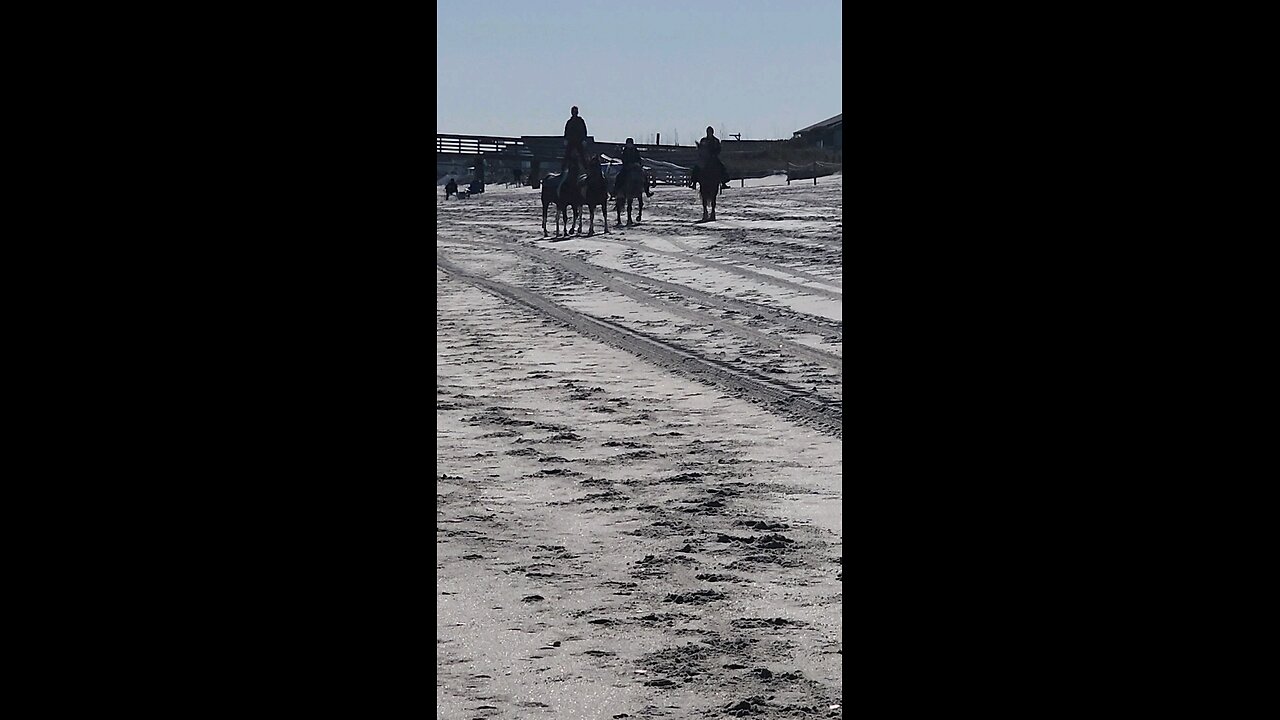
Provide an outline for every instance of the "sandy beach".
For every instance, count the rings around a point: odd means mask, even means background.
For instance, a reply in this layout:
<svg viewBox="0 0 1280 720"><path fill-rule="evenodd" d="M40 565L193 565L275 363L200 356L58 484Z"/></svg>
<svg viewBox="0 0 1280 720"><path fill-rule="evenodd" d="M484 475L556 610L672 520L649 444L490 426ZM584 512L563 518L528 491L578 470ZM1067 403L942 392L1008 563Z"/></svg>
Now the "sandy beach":
<svg viewBox="0 0 1280 720"><path fill-rule="evenodd" d="M593 237L543 238L539 190L491 185L484 194L445 201L437 188L437 568L437 718L770 718L842 717L842 177L786 183L774 176L724 190L715 222L698 223L702 208L693 189L658 186L638 225L617 228L611 209L608 235L597 213Z"/></svg>

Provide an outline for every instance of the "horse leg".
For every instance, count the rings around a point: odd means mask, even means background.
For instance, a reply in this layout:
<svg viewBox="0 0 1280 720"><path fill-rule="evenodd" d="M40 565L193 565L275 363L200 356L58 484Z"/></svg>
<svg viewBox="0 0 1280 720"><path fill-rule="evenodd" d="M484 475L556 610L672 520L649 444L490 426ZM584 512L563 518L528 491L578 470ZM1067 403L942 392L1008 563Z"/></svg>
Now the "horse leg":
<svg viewBox="0 0 1280 720"><path fill-rule="evenodd" d="M718 195L718 193L712 196L711 201L711 206L710 219L714 222L716 218L715 213Z"/></svg>
<svg viewBox="0 0 1280 720"><path fill-rule="evenodd" d="M636 222L640 223L642 219L643 212L644 198L643 194L638 197L638 208Z"/></svg>
<svg viewBox="0 0 1280 720"><path fill-rule="evenodd" d="M604 224L604 231L607 235L609 232L607 220L607 207L606 203L602 202L601 204L602 212L602 221Z"/></svg>
<svg viewBox="0 0 1280 720"><path fill-rule="evenodd" d="M547 222L548 208L549 204L545 202L543 204L543 216L542 225L544 232L544 238L548 237L547 228Z"/></svg>
<svg viewBox="0 0 1280 720"><path fill-rule="evenodd" d="M624 200L623 199L623 194L620 190L616 197L616 221L615 225L622 225L621 217L621 213Z"/></svg>

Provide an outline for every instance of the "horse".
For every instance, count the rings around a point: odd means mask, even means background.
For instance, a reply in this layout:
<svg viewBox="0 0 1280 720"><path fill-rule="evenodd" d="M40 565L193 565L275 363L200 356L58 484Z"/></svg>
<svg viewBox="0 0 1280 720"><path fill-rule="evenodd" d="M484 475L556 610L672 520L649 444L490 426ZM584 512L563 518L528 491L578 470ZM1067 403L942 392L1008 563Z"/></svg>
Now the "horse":
<svg viewBox="0 0 1280 720"><path fill-rule="evenodd" d="M706 143L698 141L698 161L699 167L698 180L703 212L702 221L715 221L716 198L720 191L721 183L727 181L728 177L721 177L720 165L710 153ZM710 214L708 217L708 204L710 204Z"/></svg>
<svg viewBox="0 0 1280 720"><path fill-rule="evenodd" d="M642 218L644 199L648 184L642 165L635 163L631 163L625 177L624 182L616 185L614 191L616 199L616 225L622 225L621 216L622 206L625 198L627 209L627 225L632 225L632 200L638 200L639 206L636 217L635 223L639 223Z"/></svg>
<svg viewBox="0 0 1280 720"><path fill-rule="evenodd" d="M561 233L560 225L565 206L559 198L558 191L561 179L561 173L546 175L541 182L541 197L543 209L543 222L544 238L548 236L547 227L547 215L549 207L553 202L556 206L555 218L556 226L555 237L560 237ZM568 235L568 227L566 226L564 234Z"/></svg>
<svg viewBox="0 0 1280 720"><path fill-rule="evenodd" d="M607 182L601 170L600 163L600 158L597 153L589 159L585 185L583 189L583 199L588 208L590 215L590 222L588 236L594 235L594 222L595 206L600 205L605 234L609 233L607 221L607 204L609 197ZM581 236L581 213L580 208L575 213L578 223L577 234Z"/></svg>
<svg viewBox="0 0 1280 720"><path fill-rule="evenodd" d="M572 157L566 172L546 176L542 182L543 225L544 237L547 237L546 221L549 205L554 202L557 208L556 221L556 238L561 235L560 227L562 218L564 221L564 234L567 238L572 227L567 218L567 208L574 208L575 221L580 221L582 201L581 184L585 178L581 177L576 156Z"/></svg>
<svg viewBox="0 0 1280 720"><path fill-rule="evenodd" d="M448 197L452 194L456 195L458 190L456 181L451 177L446 184L445 187L446 200L450 198Z"/></svg>

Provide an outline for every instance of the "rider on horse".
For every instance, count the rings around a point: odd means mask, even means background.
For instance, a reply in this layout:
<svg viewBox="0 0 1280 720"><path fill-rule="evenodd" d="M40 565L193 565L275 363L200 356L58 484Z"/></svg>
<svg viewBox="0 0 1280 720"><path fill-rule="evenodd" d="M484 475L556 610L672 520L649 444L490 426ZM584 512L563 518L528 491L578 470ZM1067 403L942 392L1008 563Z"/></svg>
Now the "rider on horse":
<svg viewBox="0 0 1280 720"><path fill-rule="evenodd" d="M719 169L722 182L721 189L730 189L726 182L729 177L727 170L723 163L719 158L721 150L721 141L715 137L713 126L706 127L707 135L699 141L697 145L706 147L714 163ZM689 187L694 187L697 182L700 168L696 163L691 170Z"/></svg>
<svg viewBox="0 0 1280 720"><path fill-rule="evenodd" d="M621 187L622 183L629 175L633 166L637 171L642 172L642 159L639 150L634 144L633 138L628 137L625 142L625 145L622 151L622 167L618 175L615 180L615 188ZM653 194L646 182L645 187L646 195L651 197Z"/></svg>

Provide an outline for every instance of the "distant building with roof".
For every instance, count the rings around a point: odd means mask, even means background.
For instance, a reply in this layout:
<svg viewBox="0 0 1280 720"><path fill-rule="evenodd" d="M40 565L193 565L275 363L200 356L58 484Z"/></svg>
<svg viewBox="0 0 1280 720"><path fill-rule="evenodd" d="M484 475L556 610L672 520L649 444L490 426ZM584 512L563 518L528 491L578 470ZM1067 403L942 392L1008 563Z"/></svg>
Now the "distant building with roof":
<svg viewBox="0 0 1280 720"><path fill-rule="evenodd" d="M803 143L821 148L842 149L842 113L815 124L794 132L792 139Z"/></svg>

